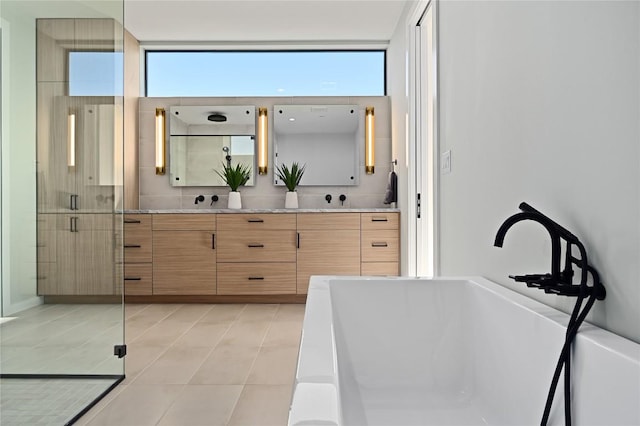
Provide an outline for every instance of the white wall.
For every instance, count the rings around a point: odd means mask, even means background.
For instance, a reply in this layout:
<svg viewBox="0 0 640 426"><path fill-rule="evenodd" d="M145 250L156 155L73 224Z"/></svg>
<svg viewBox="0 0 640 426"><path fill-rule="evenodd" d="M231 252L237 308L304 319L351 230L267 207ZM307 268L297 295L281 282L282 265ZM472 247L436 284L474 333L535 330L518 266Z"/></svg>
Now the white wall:
<svg viewBox="0 0 640 426"><path fill-rule="evenodd" d="M2 241L3 248L2 271L2 315L6 316L23 309L41 303L36 294L36 219L35 109L35 21L13 13L3 3L2 90Z"/></svg>
<svg viewBox="0 0 640 426"><path fill-rule="evenodd" d="M415 5L409 3L401 17L387 49L387 93L390 99L391 113L392 158L397 159L396 172L398 176L398 207L402 209L400 228L402 245L400 263L401 275L408 275L410 253L407 249L411 238L415 239L414 235L410 236L407 209L409 205L409 200L414 203L414 195L410 195L408 190L409 168L409 156L407 143L409 104L409 99L407 89L407 66L408 30L406 23L408 15Z"/></svg>
<svg viewBox="0 0 640 426"><path fill-rule="evenodd" d="M589 262L598 270L607 289L607 300L596 304L589 319L596 324L640 343L640 131L638 123L640 112L640 43L638 2L579 1L573 2L495 2L491 1L440 2L440 151L452 150L452 173L441 177L441 271L443 275L482 275L567 312L572 301L514 284L506 276L511 273L550 272L550 245L543 229L533 224L518 224L508 233L503 249L492 247L495 233L502 221L515 212L520 201L526 201L564 225L583 241L589 254Z"/></svg>

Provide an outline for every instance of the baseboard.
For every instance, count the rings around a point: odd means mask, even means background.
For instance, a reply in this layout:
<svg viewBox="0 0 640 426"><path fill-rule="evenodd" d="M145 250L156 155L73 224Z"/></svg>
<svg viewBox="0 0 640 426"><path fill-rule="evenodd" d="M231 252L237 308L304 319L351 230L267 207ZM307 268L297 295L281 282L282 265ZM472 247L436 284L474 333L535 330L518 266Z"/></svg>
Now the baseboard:
<svg viewBox="0 0 640 426"><path fill-rule="evenodd" d="M268 303L291 304L301 304L306 303L306 294L294 295L161 295L135 296L131 295L125 296L125 303L217 303L221 304L228 303Z"/></svg>
<svg viewBox="0 0 640 426"><path fill-rule="evenodd" d="M3 316L7 317L33 307L43 304L43 298L36 296L28 299L19 303L11 304L3 308Z"/></svg>
<svg viewBox="0 0 640 426"><path fill-rule="evenodd" d="M122 304L122 295L53 295L49 295L44 297L44 303L47 304Z"/></svg>

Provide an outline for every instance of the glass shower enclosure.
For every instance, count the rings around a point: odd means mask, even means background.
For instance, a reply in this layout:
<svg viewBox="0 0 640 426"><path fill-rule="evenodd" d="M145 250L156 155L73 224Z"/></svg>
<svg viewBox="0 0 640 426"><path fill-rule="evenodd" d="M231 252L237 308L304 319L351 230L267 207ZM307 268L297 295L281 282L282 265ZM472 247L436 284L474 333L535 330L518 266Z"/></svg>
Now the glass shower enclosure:
<svg viewBox="0 0 640 426"><path fill-rule="evenodd" d="M0 0L1 74L2 85L1 122L1 255L2 259L0 329L0 425L41 424L71 424L124 378L124 325L122 284L123 133L123 0L82 0L56 1Z"/></svg>

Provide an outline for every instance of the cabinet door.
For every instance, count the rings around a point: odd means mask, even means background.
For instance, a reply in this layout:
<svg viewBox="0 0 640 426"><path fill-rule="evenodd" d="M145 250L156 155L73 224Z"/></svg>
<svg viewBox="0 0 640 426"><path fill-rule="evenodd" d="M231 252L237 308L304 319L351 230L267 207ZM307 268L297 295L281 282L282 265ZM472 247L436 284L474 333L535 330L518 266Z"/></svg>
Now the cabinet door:
<svg viewBox="0 0 640 426"><path fill-rule="evenodd" d="M73 230L77 219L79 215L75 215L61 214L56 216L56 226L55 237L57 257L56 258L56 279L55 292L48 294L67 295L75 295L79 294L76 287L76 270L75 266L76 262L76 234Z"/></svg>
<svg viewBox="0 0 640 426"><path fill-rule="evenodd" d="M299 246L297 254L297 294L307 294L310 275L360 275L360 230L337 230L333 232L328 232L324 230L299 230Z"/></svg>
<svg viewBox="0 0 640 426"><path fill-rule="evenodd" d="M153 230L153 295L207 295L216 294L216 261L215 238L214 233L210 231L159 231Z"/></svg>
<svg viewBox="0 0 640 426"><path fill-rule="evenodd" d="M76 232L72 232L76 239L75 246L76 294L87 295L111 295L116 294L113 216L109 214L79 214L75 228Z"/></svg>

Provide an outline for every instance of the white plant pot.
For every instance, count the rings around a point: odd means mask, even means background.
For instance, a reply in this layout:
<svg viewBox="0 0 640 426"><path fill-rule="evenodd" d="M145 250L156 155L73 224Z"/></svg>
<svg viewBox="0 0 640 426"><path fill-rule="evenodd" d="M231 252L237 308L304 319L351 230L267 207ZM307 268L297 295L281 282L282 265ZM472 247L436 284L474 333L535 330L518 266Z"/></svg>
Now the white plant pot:
<svg viewBox="0 0 640 426"><path fill-rule="evenodd" d="M285 201L285 208L298 208L298 196L297 192L292 191L288 191L286 192Z"/></svg>
<svg viewBox="0 0 640 426"><path fill-rule="evenodd" d="M230 193L229 191L228 202L228 208L231 209L242 209L241 196L240 192L231 191Z"/></svg>

